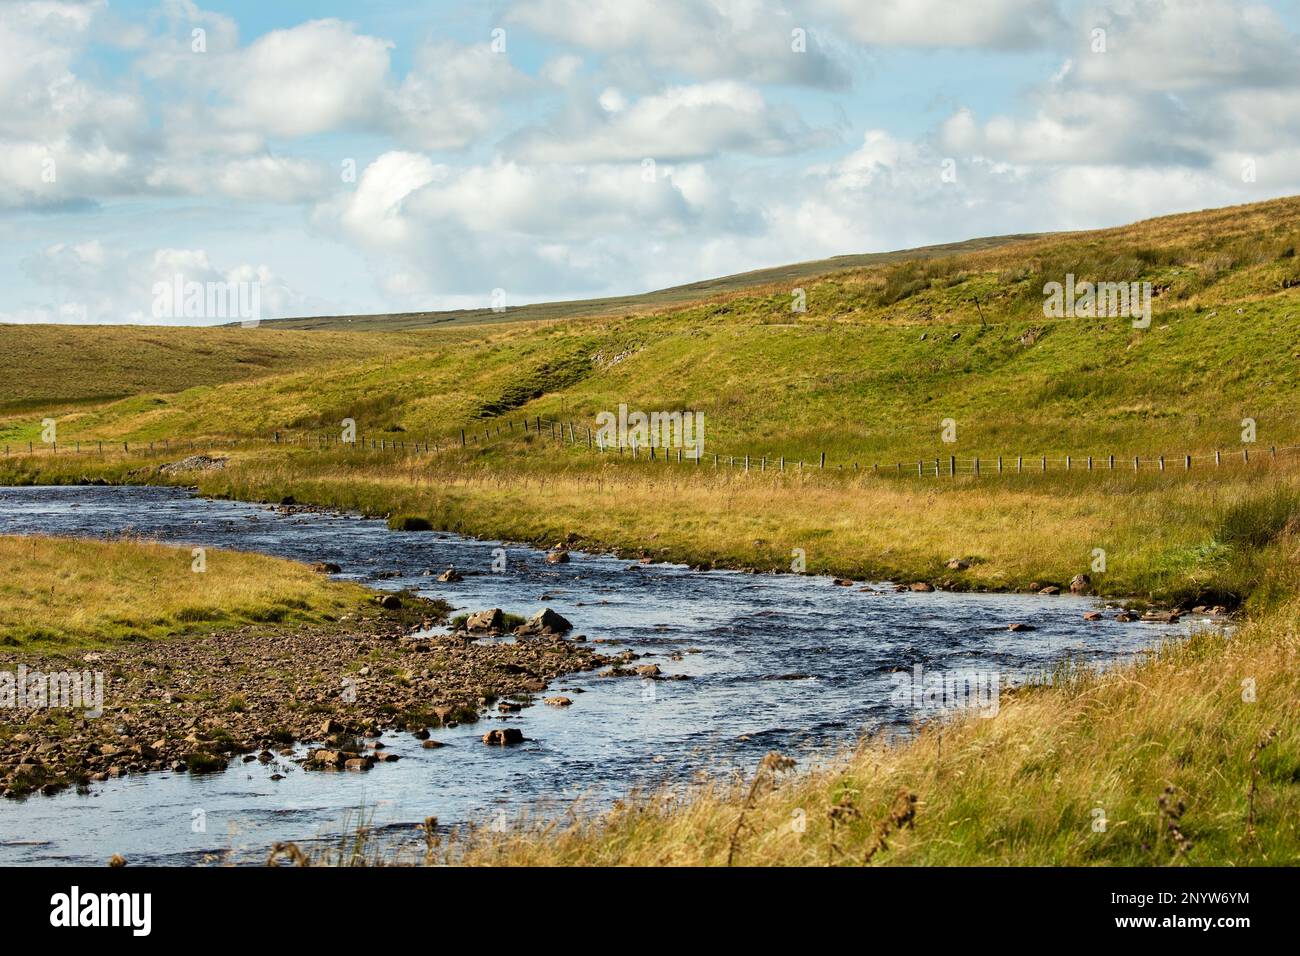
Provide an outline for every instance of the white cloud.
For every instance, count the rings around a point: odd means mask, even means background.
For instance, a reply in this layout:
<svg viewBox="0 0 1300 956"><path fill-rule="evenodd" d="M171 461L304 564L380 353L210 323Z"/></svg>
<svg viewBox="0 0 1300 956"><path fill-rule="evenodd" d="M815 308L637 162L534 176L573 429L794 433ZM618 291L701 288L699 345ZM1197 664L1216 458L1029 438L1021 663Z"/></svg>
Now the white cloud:
<svg viewBox="0 0 1300 956"><path fill-rule="evenodd" d="M889 47L1022 49L1046 45L1064 33L1066 25L1060 13L1057 0L983 0L977 3L966 0L877 0L869 4L854 0L813 0L813 9L836 18L854 39L864 44Z"/></svg>
<svg viewBox="0 0 1300 956"><path fill-rule="evenodd" d="M377 99L381 96L388 77L391 42L355 33L355 27L337 20L317 20L264 35L220 67L217 84L230 101L217 112L226 126L236 128L251 126L274 135L301 136L330 130L352 123L365 123L373 118Z"/></svg>
<svg viewBox="0 0 1300 956"><path fill-rule="evenodd" d="M517 133L504 144L507 154L521 161L543 163L575 163L653 160L668 161L701 158L720 153L735 152L773 156L824 144L826 133L809 129L792 109L770 105L756 87L731 81L712 81L707 83L672 87L629 104L621 93L612 96L608 90L593 104L576 104L566 115Z"/></svg>
<svg viewBox="0 0 1300 956"><path fill-rule="evenodd" d="M611 61L607 68L631 85L652 70L664 70L698 79L733 79L751 82L793 84L842 89L850 83L848 69L824 47L815 28L772 0L515 0L506 11L505 20L550 38L601 54ZM801 51L792 34L797 28L803 32Z"/></svg>
<svg viewBox="0 0 1300 956"><path fill-rule="evenodd" d="M1250 0L1117 0L1091 14L1087 25L1105 30L1105 52L1093 52L1091 33L1076 58L1079 80L1112 88L1180 94L1195 90L1212 91L1236 87L1295 86L1299 79L1295 65L1300 58L1300 43L1269 6Z"/></svg>
<svg viewBox="0 0 1300 956"><path fill-rule="evenodd" d="M81 243L51 245L25 258L20 265L37 282L50 290L51 302L0 314L0 322L48 322L69 321L114 324L220 324L244 318L235 311L196 317L155 315L158 284L173 288L175 281L220 284L243 283L249 291L256 285L262 318L302 314L312 303L273 273L265 264L240 263L225 269L213 263L204 249L160 248L144 255L106 246L97 239Z"/></svg>
<svg viewBox="0 0 1300 956"><path fill-rule="evenodd" d="M494 53L487 44L464 46L448 43L428 45L422 49L414 66L390 100L388 128L403 142L421 149L431 150L463 148L496 131L500 104L507 98L529 92L533 82L514 67L505 55ZM556 67L562 74L569 68Z"/></svg>

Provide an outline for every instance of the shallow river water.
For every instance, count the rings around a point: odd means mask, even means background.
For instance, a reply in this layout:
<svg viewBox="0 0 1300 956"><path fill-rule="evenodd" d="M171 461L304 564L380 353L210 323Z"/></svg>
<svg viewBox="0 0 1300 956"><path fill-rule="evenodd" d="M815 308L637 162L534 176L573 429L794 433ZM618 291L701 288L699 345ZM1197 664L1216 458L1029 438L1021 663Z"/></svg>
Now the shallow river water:
<svg viewBox="0 0 1300 956"><path fill-rule="evenodd" d="M386 734L384 743L405 758L361 774L310 774L291 762L233 764L225 773L197 776L165 772L130 776L55 795L0 803L0 864L101 862L117 851L134 863L185 864L212 858L260 862L273 841L327 838L366 816L381 835L411 837L414 825L433 815L443 824L499 821L529 807L563 811L578 797L595 810L635 787L688 782L700 775L751 770L765 752L775 749L810 763L851 746L861 733L893 727L903 730L932 713L891 701L895 670L996 672L1002 686L1041 676L1065 658L1096 665L1124 660L1194 625L1082 620L1100 601L1074 596L894 592L886 583L840 588L824 577L692 571L680 565L643 565L604 555L573 553L569 564L546 565L541 551L506 545L506 572L492 573L493 551L502 544L440 533L389 531L383 521L338 514L282 514L267 506L199 498L181 489L125 487L0 488L0 534L50 534L105 537L130 532L164 541L254 551L300 560L335 562L346 577L380 588L411 588L469 610L494 607L525 615L549 605L574 623L575 633L619 643L686 681L608 680L586 673L552 683L552 692L580 689L567 709L533 706L507 718L493 714L479 724L432 731L450 746L426 751L408 734ZM529 741L511 749L483 746L480 735L506 718L521 729ZM421 572L450 565L471 572L458 584L440 584ZM1031 623L1033 631L1008 632L1012 622Z"/></svg>

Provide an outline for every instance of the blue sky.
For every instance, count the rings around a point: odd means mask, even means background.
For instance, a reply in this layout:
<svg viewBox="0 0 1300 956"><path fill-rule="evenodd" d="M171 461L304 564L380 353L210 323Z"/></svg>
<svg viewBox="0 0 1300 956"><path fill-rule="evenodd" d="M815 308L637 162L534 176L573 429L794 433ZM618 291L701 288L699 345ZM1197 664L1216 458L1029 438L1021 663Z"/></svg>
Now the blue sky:
<svg viewBox="0 0 1300 956"><path fill-rule="evenodd" d="M779 263L1009 232L1083 228L1300 192L1300 8L1289 0L531 0L407 3L16 0L0 6L0 321L153 322L153 285L172 280L258 283L264 316L485 306L499 289L508 303L633 292Z"/></svg>

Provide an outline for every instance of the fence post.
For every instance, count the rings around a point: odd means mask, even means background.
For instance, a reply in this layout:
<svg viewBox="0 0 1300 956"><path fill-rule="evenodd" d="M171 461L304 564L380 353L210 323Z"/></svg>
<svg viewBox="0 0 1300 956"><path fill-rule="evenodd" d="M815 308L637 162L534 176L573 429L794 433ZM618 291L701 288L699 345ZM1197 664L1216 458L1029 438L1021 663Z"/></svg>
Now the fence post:
<svg viewBox="0 0 1300 956"><path fill-rule="evenodd" d="M1041 461L1041 468L1044 473L1047 471L1047 460L1046 456L1042 456Z"/></svg>
<svg viewBox="0 0 1300 956"><path fill-rule="evenodd" d="M826 454L823 450L820 455L820 463L819 467L824 470L826 458Z"/></svg>
<svg viewBox="0 0 1300 956"><path fill-rule="evenodd" d="M1136 473L1139 469L1139 456L1134 456L1134 469Z"/></svg>
<svg viewBox="0 0 1300 956"><path fill-rule="evenodd" d="M1108 460L1109 464L1109 470L1114 470L1115 464L1115 455L1110 455Z"/></svg>
<svg viewBox="0 0 1300 956"><path fill-rule="evenodd" d="M1243 462L1249 464L1249 452L1248 448L1243 448Z"/></svg>
<svg viewBox="0 0 1300 956"><path fill-rule="evenodd" d="M997 470L998 474L1003 474L1003 459L1000 454L997 458Z"/></svg>
<svg viewBox="0 0 1300 956"><path fill-rule="evenodd" d="M1087 470L1089 471L1093 470L1093 458L1090 454L1087 458Z"/></svg>
<svg viewBox="0 0 1300 956"><path fill-rule="evenodd" d="M1185 471L1190 471L1192 456L1188 453L1185 457Z"/></svg>
<svg viewBox="0 0 1300 956"><path fill-rule="evenodd" d="M744 457L744 469L745 473L749 473L750 463L750 457L748 453Z"/></svg>
<svg viewBox="0 0 1300 956"><path fill-rule="evenodd" d="M977 477L979 476L979 460L978 456L973 458L973 475Z"/></svg>
<svg viewBox="0 0 1300 956"><path fill-rule="evenodd" d="M1071 468L1071 456L1067 454L1065 458L1065 470L1068 472Z"/></svg>
<svg viewBox="0 0 1300 956"><path fill-rule="evenodd" d="M1165 468L1165 458L1163 454L1159 456L1159 470L1164 472Z"/></svg>
<svg viewBox="0 0 1300 956"><path fill-rule="evenodd" d="M1023 456L1017 455L1017 473L1021 473L1023 468Z"/></svg>
<svg viewBox="0 0 1300 956"><path fill-rule="evenodd" d="M923 464L921 460L918 460L918 477L923 477Z"/></svg>

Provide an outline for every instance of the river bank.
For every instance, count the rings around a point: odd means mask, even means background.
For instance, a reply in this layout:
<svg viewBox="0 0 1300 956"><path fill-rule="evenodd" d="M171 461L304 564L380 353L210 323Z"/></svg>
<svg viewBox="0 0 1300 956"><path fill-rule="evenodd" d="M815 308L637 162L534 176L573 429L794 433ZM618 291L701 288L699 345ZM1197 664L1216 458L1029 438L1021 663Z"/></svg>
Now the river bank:
<svg viewBox="0 0 1300 956"><path fill-rule="evenodd" d="M1300 470L1284 464L1259 473L1199 473L1186 476L1059 474L983 482L963 479L942 484L813 474L719 474L676 469L661 472L540 450L533 459L486 463L473 456L381 456L286 450L267 453L231 452L220 469L163 472L163 456L15 456L0 462L0 484L103 482L193 485L207 496L268 503L282 500L418 523L436 530L549 546L558 542L624 557L678 562L697 568L810 573L850 579L922 583L950 591L1033 592L1049 586L1066 590L1077 575L1087 575L1087 593L1188 610L1198 606L1234 608L1267 585L1272 540L1300 492Z"/></svg>

